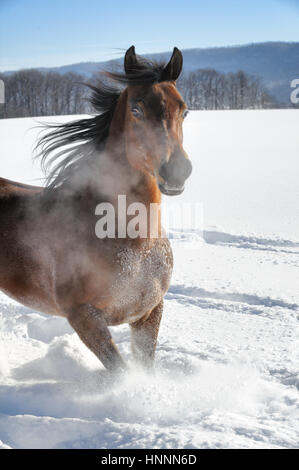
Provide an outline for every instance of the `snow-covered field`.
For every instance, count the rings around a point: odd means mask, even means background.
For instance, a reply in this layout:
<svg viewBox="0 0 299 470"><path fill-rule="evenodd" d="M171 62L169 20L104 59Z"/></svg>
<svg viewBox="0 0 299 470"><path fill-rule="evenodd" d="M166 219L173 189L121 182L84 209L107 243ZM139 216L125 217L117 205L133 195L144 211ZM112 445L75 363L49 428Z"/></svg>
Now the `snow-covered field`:
<svg viewBox="0 0 299 470"><path fill-rule="evenodd" d="M299 112L295 110L280 111L240 111L192 112L185 125L185 144L195 168L180 202L202 202L204 214L204 234L187 232L177 239L170 230L175 260L175 267L171 286L167 295L157 351L155 375L148 375L130 363L129 328L125 325L111 329L119 348L130 364L131 371L112 383L101 365L80 341L65 320L48 316L26 309L0 293L0 443L4 447L29 448L293 448L299 445L299 371L298 343L299 283L299 132ZM0 120L0 140L1 144L0 176L36 184L41 174L37 163L32 166L31 151L38 129L28 130L35 125L32 119Z"/></svg>

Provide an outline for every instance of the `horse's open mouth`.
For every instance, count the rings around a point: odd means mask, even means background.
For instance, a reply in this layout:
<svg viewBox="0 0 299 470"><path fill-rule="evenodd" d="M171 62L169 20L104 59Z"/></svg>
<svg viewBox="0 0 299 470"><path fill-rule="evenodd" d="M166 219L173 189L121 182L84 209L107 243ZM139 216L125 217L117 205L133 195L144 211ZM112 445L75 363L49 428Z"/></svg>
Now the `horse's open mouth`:
<svg viewBox="0 0 299 470"><path fill-rule="evenodd" d="M166 195L172 196L176 195L180 195L184 190L184 185L180 187L175 187L169 186L165 181L162 185L162 183L159 183L159 188L162 193Z"/></svg>

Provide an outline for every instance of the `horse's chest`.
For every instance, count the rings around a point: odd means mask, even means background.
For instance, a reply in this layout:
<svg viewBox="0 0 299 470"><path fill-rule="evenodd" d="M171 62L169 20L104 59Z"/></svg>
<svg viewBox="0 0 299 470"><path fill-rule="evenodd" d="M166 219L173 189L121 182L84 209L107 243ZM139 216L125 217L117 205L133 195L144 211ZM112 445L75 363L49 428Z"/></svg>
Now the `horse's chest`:
<svg viewBox="0 0 299 470"><path fill-rule="evenodd" d="M160 302L168 288L170 280L172 268L172 255L168 240L163 240L150 249L140 251L140 250L132 248L124 249L119 252L117 256L117 267L115 280L111 287L111 293L114 299L112 307L116 315L122 317L120 321L134 322L143 316Z"/></svg>

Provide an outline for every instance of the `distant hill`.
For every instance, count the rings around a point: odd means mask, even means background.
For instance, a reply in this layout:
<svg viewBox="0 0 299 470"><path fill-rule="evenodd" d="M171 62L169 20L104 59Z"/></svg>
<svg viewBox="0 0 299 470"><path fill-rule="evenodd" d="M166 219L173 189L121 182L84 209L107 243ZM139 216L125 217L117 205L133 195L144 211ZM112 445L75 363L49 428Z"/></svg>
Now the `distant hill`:
<svg viewBox="0 0 299 470"><path fill-rule="evenodd" d="M211 48L198 48L182 50L184 58L184 71L189 72L201 68L212 68L220 72L236 72L240 70L252 75L261 77L265 86L272 95L279 101L286 104L290 104L289 96L291 91L290 82L295 78L299 78L299 43L277 42L268 42L245 45ZM87 78L97 71L122 63L123 58L111 61L103 62L84 62L52 68L40 68L39 71L54 71L63 74L69 72L74 72L82 74ZM167 60L170 56L170 52L147 55L146 57L150 57L157 60Z"/></svg>

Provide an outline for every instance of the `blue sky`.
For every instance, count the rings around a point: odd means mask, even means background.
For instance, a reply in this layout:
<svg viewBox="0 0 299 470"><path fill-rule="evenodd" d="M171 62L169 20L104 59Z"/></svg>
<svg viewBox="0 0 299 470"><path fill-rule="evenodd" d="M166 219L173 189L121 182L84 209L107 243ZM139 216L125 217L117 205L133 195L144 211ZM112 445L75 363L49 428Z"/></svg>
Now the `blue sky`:
<svg viewBox="0 0 299 470"><path fill-rule="evenodd" d="M56 66L85 61L99 61L117 57L123 54L122 50L135 43L138 54L171 50L175 45L182 49L186 48L220 46L267 41L299 41L299 0L211 0L207 1L197 0L104 0L0 0L0 71L45 66Z"/></svg>

